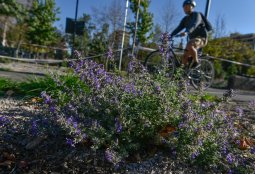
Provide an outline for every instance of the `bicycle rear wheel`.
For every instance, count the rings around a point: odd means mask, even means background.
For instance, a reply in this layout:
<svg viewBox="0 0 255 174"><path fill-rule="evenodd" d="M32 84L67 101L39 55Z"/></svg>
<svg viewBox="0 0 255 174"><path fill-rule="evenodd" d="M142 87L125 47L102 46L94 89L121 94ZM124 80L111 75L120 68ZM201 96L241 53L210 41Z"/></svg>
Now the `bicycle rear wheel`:
<svg viewBox="0 0 255 174"><path fill-rule="evenodd" d="M149 54L146 58L144 64L147 69L149 72L150 73L154 75L160 74L164 75L169 78L173 78L172 77L174 73L175 69L174 59L172 57L166 58L168 59L164 61L164 58L161 53L157 50Z"/></svg>
<svg viewBox="0 0 255 174"><path fill-rule="evenodd" d="M197 89L202 89L204 90L210 87L213 81L214 77L214 67L212 63L208 60L201 58L200 61L200 67L193 69L190 70L189 75L191 79L191 83L194 88Z"/></svg>

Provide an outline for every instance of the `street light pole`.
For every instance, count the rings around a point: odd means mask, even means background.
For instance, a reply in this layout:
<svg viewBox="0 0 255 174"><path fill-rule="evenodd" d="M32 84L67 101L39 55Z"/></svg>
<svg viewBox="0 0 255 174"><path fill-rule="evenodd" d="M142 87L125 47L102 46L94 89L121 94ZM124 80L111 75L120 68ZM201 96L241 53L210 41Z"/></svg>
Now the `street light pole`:
<svg viewBox="0 0 255 174"><path fill-rule="evenodd" d="M119 67L119 71L121 71L122 58L123 52L124 43L125 37L126 24L127 18L128 8L129 4L129 0L126 0L126 4L125 15L124 22L123 33L122 38L121 49L120 56Z"/></svg>
<svg viewBox="0 0 255 174"><path fill-rule="evenodd" d="M136 39L137 31L138 24L139 14L140 4L140 0L138 0L138 4L136 16L135 27L135 31L133 39L132 53L132 57L134 55L134 51Z"/></svg>
<svg viewBox="0 0 255 174"><path fill-rule="evenodd" d="M207 0L205 12L205 17L208 18L210 8L211 0Z"/></svg>
<svg viewBox="0 0 255 174"><path fill-rule="evenodd" d="M75 40L76 29L77 27L76 26L77 22L78 8L79 0L76 0L76 6L75 15L74 24L73 39L72 54L72 59L74 55L73 52L74 54L74 50L75 46L74 48Z"/></svg>

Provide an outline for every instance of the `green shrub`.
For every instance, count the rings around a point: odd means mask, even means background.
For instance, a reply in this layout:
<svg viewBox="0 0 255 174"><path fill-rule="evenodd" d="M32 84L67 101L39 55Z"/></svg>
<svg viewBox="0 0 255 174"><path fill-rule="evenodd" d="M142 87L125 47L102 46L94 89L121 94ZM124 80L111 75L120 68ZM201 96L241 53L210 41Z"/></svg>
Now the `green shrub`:
<svg viewBox="0 0 255 174"><path fill-rule="evenodd" d="M102 66L92 61L87 60L73 63L75 81L68 83L63 81L64 78L54 78L61 90L58 91L57 95L50 95L46 92L41 93L45 103L50 109L50 113L61 126L70 133L67 141L70 145L74 146L80 142L87 141L92 143L91 149L104 149L107 159L112 163L117 164L133 153L143 153L152 146L164 146L168 148L181 159L188 162L204 166L213 166L225 171L238 167L228 163L229 157L232 153L231 149L235 146L233 142L237 139L237 130L232 119L225 111L220 109L221 101L225 101L232 95L231 91L225 94L223 99L216 101L211 99L207 100L208 96L203 94L195 95L189 94L186 86L187 82L178 76L172 81L162 76L151 76L138 61L134 60L129 63L128 72L128 77L124 78L116 75L107 73ZM235 153L235 164L241 159L240 153ZM237 114L242 115L238 111Z"/></svg>
<svg viewBox="0 0 255 174"><path fill-rule="evenodd" d="M255 76L255 67L250 67L247 72L248 75Z"/></svg>

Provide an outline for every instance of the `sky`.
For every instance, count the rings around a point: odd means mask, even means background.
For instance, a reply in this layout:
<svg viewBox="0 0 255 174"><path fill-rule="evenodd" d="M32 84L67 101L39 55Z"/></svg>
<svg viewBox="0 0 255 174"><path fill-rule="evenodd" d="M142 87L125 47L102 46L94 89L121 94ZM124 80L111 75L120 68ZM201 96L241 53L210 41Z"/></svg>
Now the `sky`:
<svg viewBox="0 0 255 174"><path fill-rule="evenodd" d="M254 10L255 6L255 0L211 0L211 4L208 18L211 23L214 24L218 15L222 16L226 25L226 33L228 34L238 32L242 34L255 33L255 14ZM61 13L57 16L61 19L57 23L56 21L55 26L64 31L65 25L66 17L75 18L75 9L77 0L56 0L56 6L60 8ZM84 13L88 14L92 14L92 7L97 7L95 8L99 9L108 5L106 4L111 2L111 0L79 0L78 17ZM160 20L160 16L162 9L166 5L168 0L151 0L149 11L154 14L154 23ZM174 2L174 6L179 13L177 22L176 23L176 27L179 23L178 19L179 21L185 15L182 9L183 0L171 0ZM203 12L204 14L207 0L196 0L197 6L195 9L195 11ZM125 5L126 0L119 0L124 2ZM131 10L127 11L130 15ZM125 10L125 7L122 8Z"/></svg>

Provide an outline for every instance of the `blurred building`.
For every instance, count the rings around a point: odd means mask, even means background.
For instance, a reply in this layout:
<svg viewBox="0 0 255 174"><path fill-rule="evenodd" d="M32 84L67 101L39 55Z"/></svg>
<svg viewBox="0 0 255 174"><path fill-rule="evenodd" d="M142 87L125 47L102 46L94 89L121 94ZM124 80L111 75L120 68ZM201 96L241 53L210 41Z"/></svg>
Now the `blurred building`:
<svg viewBox="0 0 255 174"><path fill-rule="evenodd" d="M234 33L232 34L230 34L230 38L246 43L253 49L255 50L255 33L246 34Z"/></svg>

